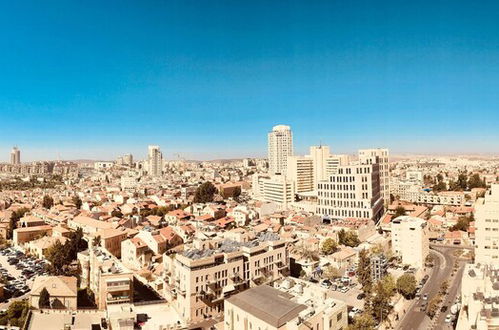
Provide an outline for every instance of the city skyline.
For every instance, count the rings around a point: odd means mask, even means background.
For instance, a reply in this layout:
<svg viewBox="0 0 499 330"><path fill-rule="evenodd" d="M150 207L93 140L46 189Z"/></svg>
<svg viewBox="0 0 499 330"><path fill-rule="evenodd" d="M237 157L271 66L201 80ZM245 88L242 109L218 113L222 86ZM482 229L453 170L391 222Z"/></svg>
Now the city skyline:
<svg viewBox="0 0 499 330"><path fill-rule="evenodd" d="M375 146L387 147L395 153L492 153L499 149L496 123L499 118L499 101L493 94L498 81L499 22L494 17L498 4L490 2L477 7L465 2L428 2L401 5L397 3L371 4L320 2L311 5L303 1L282 8L276 4L252 3L250 7L239 3L197 4L186 2L124 2L118 10L110 4L89 3L84 6L64 2L47 4L40 8L36 2L0 4L0 24L3 43L0 47L3 59L0 63L0 110L2 122L0 133L0 160L5 161L11 146L18 145L25 150L26 161L51 158L73 159L77 158L110 159L127 152L140 155L148 144L161 145L168 159L176 152L193 159L237 158L264 155L268 128L281 123L294 127L297 154L305 152L308 146L323 143L330 145L334 153Z"/></svg>

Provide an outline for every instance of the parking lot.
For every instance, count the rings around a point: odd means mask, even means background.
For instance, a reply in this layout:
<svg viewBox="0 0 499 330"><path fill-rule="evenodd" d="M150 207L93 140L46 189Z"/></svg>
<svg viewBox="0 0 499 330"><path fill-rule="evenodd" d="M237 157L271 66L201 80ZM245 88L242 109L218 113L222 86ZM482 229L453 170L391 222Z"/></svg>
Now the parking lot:
<svg viewBox="0 0 499 330"><path fill-rule="evenodd" d="M12 301L20 299L26 296L29 292L35 276L46 275L45 270L45 261L35 259L35 258L26 256L20 251L13 248L9 248L5 249L0 249L0 274L6 281L4 292L5 300L0 303L0 309L5 309Z"/></svg>

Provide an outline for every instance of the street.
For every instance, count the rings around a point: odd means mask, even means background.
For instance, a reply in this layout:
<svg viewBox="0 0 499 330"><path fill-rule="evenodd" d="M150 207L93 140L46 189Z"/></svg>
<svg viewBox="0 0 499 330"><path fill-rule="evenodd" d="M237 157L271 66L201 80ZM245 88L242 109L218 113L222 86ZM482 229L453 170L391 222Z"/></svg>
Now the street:
<svg viewBox="0 0 499 330"><path fill-rule="evenodd" d="M453 255L455 248L445 247L435 247L429 252L434 258L434 266L428 281L421 291L421 296L428 294L428 303L438 293L441 283L448 279L451 281L449 289L449 296L453 299L447 298L446 302L449 300L454 301L457 294L462 268L459 271L455 277L450 279L455 259ZM423 299L414 299L408 310L398 325L396 329L427 329L434 327L439 329L449 327L444 322L447 312L437 316L436 322L432 323L430 318L426 315L425 311L419 310Z"/></svg>

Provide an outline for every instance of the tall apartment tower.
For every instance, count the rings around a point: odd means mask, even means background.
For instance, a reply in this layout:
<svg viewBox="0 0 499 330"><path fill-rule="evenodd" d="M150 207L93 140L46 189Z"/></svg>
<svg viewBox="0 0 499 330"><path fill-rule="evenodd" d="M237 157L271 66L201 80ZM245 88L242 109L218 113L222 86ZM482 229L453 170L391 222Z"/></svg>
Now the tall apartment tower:
<svg viewBox="0 0 499 330"><path fill-rule="evenodd" d="M278 174L286 174L287 170L287 164L288 156L293 156L293 145L292 132L289 126L283 125L278 125L273 127L272 131L268 133L268 150L269 170L269 174L273 175Z"/></svg>
<svg viewBox="0 0 499 330"><path fill-rule="evenodd" d="M384 200L386 206L390 201L390 173L389 150L387 149L376 148L378 149L362 149L358 151L359 160L362 162L365 162L367 158L376 157L379 164L380 178L380 187L381 195Z"/></svg>
<svg viewBox="0 0 499 330"><path fill-rule="evenodd" d="M486 264L492 264L499 265L499 184L492 184L490 190L487 191L484 198L478 199L475 205L475 263Z"/></svg>
<svg viewBox="0 0 499 330"><path fill-rule="evenodd" d="M156 177L161 176L162 172L162 168L163 158L159 146L151 146L151 144L148 148L148 173L150 176L154 176Z"/></svg>
<svg viewBox="0 0 499 330"><path fill-rule="evenodd" d="M324 146L320 145L321 146L310 146L310 156L312 160L313 164L313 168L314 174L313 182L314 190L316 190L318 182L326 179L328 175L327 172L327 161L330 157L330 149L328 146Z"/></svg>
<svg viewBox="0 0 499 330"><path fill-rule="evenodd" d="M12 165L17 165L21 164L20 151L17 147L13 147L13 148L10 154L10 161Z"/></svg>

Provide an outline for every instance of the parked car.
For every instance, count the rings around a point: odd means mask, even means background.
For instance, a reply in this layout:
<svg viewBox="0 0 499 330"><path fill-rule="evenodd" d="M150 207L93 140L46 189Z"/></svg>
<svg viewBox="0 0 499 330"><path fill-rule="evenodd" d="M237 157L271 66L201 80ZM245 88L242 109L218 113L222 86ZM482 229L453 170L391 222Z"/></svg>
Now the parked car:
<svg viewBox="0 0 499 330"><path fill-rule="evenodd" d="M447 323L451 323L452 321L452 315L450 314L448 314L445 319L446 324Z"/></svg>

